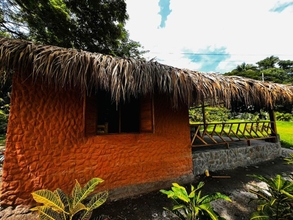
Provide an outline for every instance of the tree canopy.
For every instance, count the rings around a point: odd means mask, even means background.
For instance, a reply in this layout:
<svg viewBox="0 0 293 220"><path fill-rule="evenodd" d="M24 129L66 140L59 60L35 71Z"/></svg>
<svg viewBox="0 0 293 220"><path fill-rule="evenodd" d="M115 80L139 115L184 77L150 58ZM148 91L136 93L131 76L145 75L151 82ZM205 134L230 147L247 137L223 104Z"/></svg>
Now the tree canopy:
<svg viewBox="0 0 293 220"><path fill-rule="evenodd" d="M236 68L231 71L224 74L230 76L234 75L270 82L285 84L293 84L293 61L289 60L280 60L279 57L271 56L257 62L256 65L243 63L236 66ZM291 112L293 108L292 104L284 103L280 103L274 107L279 111L287 112ZM234 103L234 106L232 106L232 110L237 111L241 111L240 109L244 109L243 111L249 111L242 103ZM253 111L259 111L259 109L253 109Z"/></svg>
<svg viewBox="0 0 293 220"><path fill-rule="evenodd" d="M126 4L124 0L55 0L3 0L0 15L0 32L8 34L13 37L31 40L41 43L70 48L73 48L118 56L141 58L141 54L145 53L141 49L141 45L137 42L129 39L129 35L124 26L128 16L126 9Z"/></svg>
<svg viewBox="0 0 293 220"><path fill-rule="evenodd" d="M271 56L257 62L256 65L243 63L239 65L234 69L230 72L225 73L224 75L234 75L260 80L278 83L287 84L293 84L293 61L289 60L281 60L277 57L275 56Z"/></svg>

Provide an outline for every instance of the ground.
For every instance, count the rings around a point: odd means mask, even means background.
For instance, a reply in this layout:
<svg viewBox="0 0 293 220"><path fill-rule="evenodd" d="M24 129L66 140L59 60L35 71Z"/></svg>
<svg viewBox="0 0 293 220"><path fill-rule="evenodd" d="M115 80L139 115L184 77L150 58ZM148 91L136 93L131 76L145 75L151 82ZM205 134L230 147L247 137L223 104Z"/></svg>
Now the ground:
<svg viewBox="0 0 293 220"><path fill-rule="evenodd" d="M256 209L256 201L249 202L254 198L254 195L248 192L249 184L257 184L262 186L263 184L248 176L248 174L262 174L260 175L275 177L276 174L290 174L293 170L293 166L284 164L283 158L275 158L277 159L265 162L256 165L211 173L211 177L207 177L204 175L198 176L193 184L195 185L200 181L204 181L205 185L203 189L203 193L207 193L220 192L228 196L232 199L231 203L221 200L220 200L212 204L220 215L228 220L250 219L251 213ZM139 219L144 220L175 219L174 217L172 218L170 214L163 210L163 206L171 207L171 202L166 196L159 192L154 192L146 195L142 195L136 198L126 199L112 202L102 206L95 214L107 216L109 220L135 220ZM218 176L218 179L213 177Z"/></svg>
<svg viewBox="0 0 293 220"><path fill-rule="evenodd" d="M256 206L255 201L248 203L254 196L250 193L248 191L249 184L263 184L257 182L253 178L248 176L248 174L261 174L261 175L274 177L275 175L284 173L289 174L293 171L293 165L285 165L282 158L277 158L277 159L261 163L256 165L211 173L211 177L206 177L205 175L197 176L195 182L191 184L195 185L200 181L204 181L205 185L203 189L203 193L207 193L220 192L230 197L233 202L220 201L213 203L213 206L220 215L228 220L233 220L250 219L251 213L255 210ZM171 207L171 201L163 194L157 191L151 193L121 200L108 202L100 207L95 213L93 219L122 220L143 220L176 219L163 209L163 207ZM0 212L0 219L28 219L32 220L37 218L22 207L18 207L14 209L12 207L8 207Z"/></svg>

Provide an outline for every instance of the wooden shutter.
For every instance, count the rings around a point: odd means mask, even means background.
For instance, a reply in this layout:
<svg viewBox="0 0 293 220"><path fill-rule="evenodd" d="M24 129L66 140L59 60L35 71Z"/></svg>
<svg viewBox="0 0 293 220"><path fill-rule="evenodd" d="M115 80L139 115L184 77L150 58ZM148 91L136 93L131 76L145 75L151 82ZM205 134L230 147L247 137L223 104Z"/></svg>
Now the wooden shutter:
<svg viewBox="0 0 293 220"><path fill-rule="evenodd" d="M153 132L153 101L151 97L152 96L146 96L142 98L141 97L140 110L140 132Z"/></svg>
<svg viewBox="0 0 293 220"><path fill-rule="evenodd" d="M97 131L97 96L93 95L91 96L86 96L85 99L85 108L84 112L85 116L85 134L88 136L92 135L96 135Z"/></svg>

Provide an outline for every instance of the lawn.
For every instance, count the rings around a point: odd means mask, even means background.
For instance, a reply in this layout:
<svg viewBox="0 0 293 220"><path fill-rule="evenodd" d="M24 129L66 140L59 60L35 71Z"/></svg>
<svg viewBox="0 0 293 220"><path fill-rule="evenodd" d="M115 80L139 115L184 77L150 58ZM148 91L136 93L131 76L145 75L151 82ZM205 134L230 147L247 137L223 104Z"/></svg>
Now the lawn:
<svg viewBox="0 0 293 220"><path fill-rule="evenodd" d="M293 148L293 122L291 122L277 121L277 131L280 136L280 138L282 146L283 147L289 148Z"/></svg>

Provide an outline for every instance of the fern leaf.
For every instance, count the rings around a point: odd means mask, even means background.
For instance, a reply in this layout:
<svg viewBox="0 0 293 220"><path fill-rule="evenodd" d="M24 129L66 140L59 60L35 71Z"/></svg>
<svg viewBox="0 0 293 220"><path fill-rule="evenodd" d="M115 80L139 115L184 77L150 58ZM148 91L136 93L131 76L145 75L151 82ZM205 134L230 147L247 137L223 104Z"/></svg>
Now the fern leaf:
<svg viewBox="0 0 293 220"><path fill-rule="evenodd" d="M62 202L52 191L44 189L45 190L39 190L32 193L33 198L36 202L44 204L44 206L47 206L52 208L53 210L61 212L66 212L64 209L64 205Z"/></svg>
<svg viewBox="0 0 293 220"><path fill-rule="evenodd" d="M86 198L87 198L90 193L94 191L96 186L103 181L101 178L93 178L82 188L80 193L77 192L74 196L73 199L73 206L81 202ZM79 182L77 181L76 181L77 183Z"/></svg>

